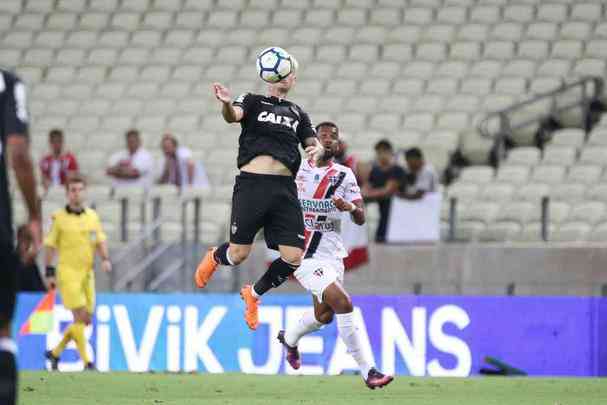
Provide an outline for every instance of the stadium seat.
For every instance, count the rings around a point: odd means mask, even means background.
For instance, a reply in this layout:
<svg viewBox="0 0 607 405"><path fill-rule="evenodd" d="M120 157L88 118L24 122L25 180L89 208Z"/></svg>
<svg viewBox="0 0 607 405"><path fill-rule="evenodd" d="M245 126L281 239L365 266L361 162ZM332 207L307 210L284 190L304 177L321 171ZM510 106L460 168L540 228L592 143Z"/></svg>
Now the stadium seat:
<svg viewBox="0 0 607 405"><path fill-rule="evenodd" d="M490 223L486 229L481 232L479 237L481 241L496 242L503 242L516 240L519 236L523 228L521 224L517 222L507 221L500 221L498 222Z"/></svg>
<svg viewBox="0 0 607 405"><path fill-rule="evenodd" d="M573 73L582 76L595 76L604 77L606 72L606 65L604 60L598 59L582 59L577 61L573 69Z"/></svg>
<svg viewBox="0 0 607 405"><path fill-rule="evenodd" d="M481 60L471 65L469 73L471 77L490 78L494 78L499 76L502 70L502 65L499 61L495 60Z"/></svg>
<svg viewBox="0 0 607 405"><path fill-rule="evenodd" d="M533 166L539 163L540 157L540 153L539 149L532 147L518 147L520 148L515 148L510 151L505 162L509 165Z"/></svg>
<svg viewBox="0 0 607 405"><path fill-rule="evenodd" d="M607 147L586 146L582 150L580 156L579 162L582 164L598 165L607 166L607 161L605 158L607 155Z"/></svg>
<svg viewBox="0 0 607 405"><path fill-rule="evenodd" d="M486 224L494 221L500 210L499 204L488 202L471 202L461 206L457 214L458 216L458 221L477 221Z"/></svg>
<svg viewBox="0 0 607 405"><path fill-rule="evenodd" d="M557 36L558 31L558 27L557 23L541 21L529 24L526 31L526 37L530 39L537 40L542 40L549 41L554 40Z"/></svg>
<svg viewBox="0 0 607 405"><path fill-rule="evenodd" d="M411 110L413 112L432 112L441 110L445 104L445 97L440 95L432 94L428 94L430 95L421 96L415 101Z"/></svg>
<svg viewBox="0 0 607 405"><path fill-rule="evenodd" d="M589 144L592 145L607 146L607 128L603 128L599 127L590 132Z"/></svg>
<svg viewBox="0 0 607 405"><path fill-rule="evenodd" d="M505 76L517 76L526 78L534 75L536 71L536 65L533 60L525 59L514 59L504 65L500 72Z"/></svg>
<svg viewBox="0 0 607 405"><path fill-rule="evenodd" d="M550 191L550 185L543 183L537 183L531 182L526 184L516 187L515 192L514 199L518 201L527 201L535 203L539 203L542 199L544 197L548 196Z"/></svg>
<svg viewBox="0 0 607 405"><path fill-rule="evenodd" d="M492 168L488 166L471 166L463 169L460 175L459 180L464 182L471 183L489 183L493 181L494 176L494 172Z"/></svg>
<svg viewBox="0 0 607 405"><path fill-rule="evenodd" d="M511 41L498 40L496 41L490 41L486 43L485 42L483 56L486 59L505 61L510 60L514 58L515 52L515 43Z"/></svg>
<svg viewBox="0 0 607 405"><path fill-rule="evenodd" d="M542 40L527 40L519 43L518 45L517 56L522 59L526 59L538 61L542 61L548 58L549 52L549 45L548 41Z"/></svg>
<svg viewBox="0 0 607 405"><path fill-rule="evenodd" d="M483 189L479 192L479 199L483 201L490 201L498 203L511 200L514 194L515 186L511 184L505 183L490 183L484 185Z"/></svg>
<svg viewBox="0 0 607 405"><path fill-rule="evenodd" d="M433 76L436 67L434 63L425 61L412 61L414 62L407 63L402 72L404 77L411 79L413 78L418 79L428 79ZM390 58L386 57L386 48L384 51L384 55L387 60L396 60L398 59Z"/></svg>
<svg viewBox="0 0 607 405"><path fill-rule="evenodd" d="M576 59L582 57L583 46L582 42L577 40L562 40L554 43L552 47L551 56L553 58Z"/></svg>
<svg viewBox="0 0 607 405"><path fill-rule="evenodd" d="M419 39L421 37L422 29L420 26L412 25L404 25L402 26L393 28L388 35L388 41L406 44L416 43Z"/></svg>
<svg viewBox="0 0 607 405"><path fill-rule="evenodd" d="M477 197L480 188L478 184L472 183L457 182L451 186L447 189L447 198L457 198L458 202L462 202L475 201Z"/></svg>
<svg viewBox="0 0 607 405"><path fill-rule="evenodd" d="M430 43L434 42L443 43L450 42L455 35L456 31L456 27L452 25L448 24L432 24L425 29L422 34L422 41L427 41ZM424 52L419 52L420 55L423 56ZM421 42L420 45L424 45L424 42Z"/></svg>
<svg viewBox="0 0 607 405"><path fill-rule="evenodd" d="M575 183L570 183L557 184L551 187L549 195L552 200L557 201L562 201L570 203L580 201L585 198L586 186L583 184Z"/></svg>
<svg viewBox="0 0 607 405"><path fill-rule="evenodd" d="M561 78L567 76L571 70L572 66L571 61L562 59L549 59L539 64L536 72L537 76L551 76Z"/></svg>
<svg viewBox="0 0 607 405"><path fill-rule="evenodd" d="M559 36L563 39L572 40L578 40L585 41L591 37L592 33L592 24L584 21L573 21L571 22L567 22L562 24L560 30Z"/></svg>
<svg viewBox="0 0 607 405"><path fill-rule="evenodd" d="M601 21L601 17L603 16L603 12L601 4L597 3L587 2L586 3L572 4L571 8L571 12L570 16L572 20L588 21L590 22Z"/></svg>
<svg viewBox="0 0 607 405"><path fill-rule="evenodd" d="M551 234L550 240L556 242L578 242L587 240L589 233L590 235L591 227L589 224L582 222L567 222L557 227Z"/></svg>
<svg viewBox="0 0 607 405"><path fill-rule="evenodd" d="M588 240L598 242L604 242L607 238L607 223L603 223L594 227L588 237Z"/></svg>
<svg viewBox="0 0 607 405"><path fill-rule="evenodd" d="M503 183L518 184L522 184L526 183L529 177L529 168L525 166L501 166L497 172L496 180Z"/></svg>
<svg viewBox="0 0 607 405"><path fill-rule="evenodd" d="M404 12L404 21L405 25L410 24L419 25L423 26L429 24L433 19L433 10L428 8L414 7L408 7Z"/></svg>
<svg viewBox="0 0 607 405"><path fill-rule="evenodd" d="M434 125L434 118L433 114L429 113L416 113L406 115L404 120L403 127L405 129L413 130L417 130L426 132L432 129Z"/></svg>
<svg viewBox="0 0 607 405"><path fill-rule="evenodd" d="M532 5L518 4L510 5L503 8L503 16L504 20L509 21L513 21L523 23L528 23L532 21L535 17L535 9Z"/></svg>
<svg viewBox="0 0 607 405"><path fill-rule="evenodd" d="M575 147L554 145L550 145L545 148L543 153L542 164L549 165L553 164L556 165L564 165L568 166L573 165L576 159L577 152Z"/></svg>
<svg viewBox="0 0 607 405"><path fill-rule="evenodd" d="M565 166L548 165L542 165L535 168L531 177L531 180L535 182L540 182L548 184L557 184L563 182L565 175L566 170Z"/></svg>
<svg viewBox="0 0 607 405"><path fill-rule="evenodd" d="M568 10L567 5L563 4L539 4L537 11L537 17L540 21L561 22L566 21L568 16Z"/></svg>
<svg viewBox="0 0 607 405"><path fill-rule="evenodd" d="M583 130L574 128L568 128L564 129L561 129L554 132L552 137L551 144L553 145L572 146L577 147L581 146L584 142L585 138L585 134Z"/></svg>
<svg viewBox="0 0 607 405"><path fill-rule="evenodd" d="M523 27L521 24L514 22L503 22L505 23L496 24L493 28L490 35L491 39L505 41L513 41L509 43L512 43L515 41L520 41L523 36Z"/></svg>
<svg viewBox="0 0 607 405"><path fill-rule="evenodd" d="M505 77L495 81L494 88L494 92L501 94L510 94L516 96L525 93L527 88L527 79L520 77Z"/></svg>
<svg viewBox="0 0 607 405"><path fill-rule="evenodd" d="M570 168L567 178L567 181L575 183L591 185L599 181L600 178L603 171L603 167L598 165L577 165Z"/></svg>
<svg viewBox="0 0 607 405"><path fill-rule="evenodd" d="M520 234L514 236L514 240L518 242L538 242L542 241L542 224L539 222L533 222L524 225L522 230ZM550 235L552 235L556 229L556 225L551 223L548 225L548 229L549 241L550 239Z"/></svg>
<svg viewBox="0 0 607 405"><path fill-rule="evenodd" d="M470 22L475 22L489 24L494 24L500 21L501 15L501 11L499 6L480 4L476 6L471 8L469 18Z"/></svg>
<svg viewBox="0 0 607 405"><path fill-rule="evenodd" d="M323 9L316 9L312 10L308 10L305 16L304 25L308 26L319 27L328 27L332 25L334 21L334 14L333 10Z"/></svg>

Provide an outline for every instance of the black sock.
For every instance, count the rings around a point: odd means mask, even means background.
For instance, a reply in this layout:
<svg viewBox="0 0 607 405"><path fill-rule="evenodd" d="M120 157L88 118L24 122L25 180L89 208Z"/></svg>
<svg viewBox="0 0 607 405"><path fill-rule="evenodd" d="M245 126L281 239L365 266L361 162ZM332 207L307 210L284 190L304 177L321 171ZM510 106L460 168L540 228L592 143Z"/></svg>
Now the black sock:
<svg viewBox="0 0 607 405"><path fill-rule="evenodd" d="M272 288L276 288L285 282L291 274L295 272L299 266L290 264L282 260L282 258L279 258L272 262L269 268L253 286L254 291L259 297Z"/></svg>
<svg viewBox="0 0 607 405"><path fill-rule="evenodd" d="M228 253L229 243L227 242L223 244L219 246L218 246L214 253L214 257L216 261L222 265L227 266L233 266L233 265L228 258L227 251Z"/></svg>
<svg viewBox="0 0 607 405"><path fill-rule="evenodd" d="M17 369L15 355L8 351L0 351L0 404L15 405L16 403L17 381Z"/></svg>

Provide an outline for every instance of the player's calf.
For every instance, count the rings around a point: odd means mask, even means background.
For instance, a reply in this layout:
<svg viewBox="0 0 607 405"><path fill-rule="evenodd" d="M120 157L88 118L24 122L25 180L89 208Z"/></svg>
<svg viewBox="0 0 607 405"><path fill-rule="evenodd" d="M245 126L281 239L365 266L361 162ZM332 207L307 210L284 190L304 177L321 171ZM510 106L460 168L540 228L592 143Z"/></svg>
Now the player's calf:
<svg viewBox="0 0 607 405"><path fill-rule="evenodd" d="M15 343L9 337L0 337L0 404L12 405L16 404L17 382L17 367L15 355L17 349Z"/></svg>

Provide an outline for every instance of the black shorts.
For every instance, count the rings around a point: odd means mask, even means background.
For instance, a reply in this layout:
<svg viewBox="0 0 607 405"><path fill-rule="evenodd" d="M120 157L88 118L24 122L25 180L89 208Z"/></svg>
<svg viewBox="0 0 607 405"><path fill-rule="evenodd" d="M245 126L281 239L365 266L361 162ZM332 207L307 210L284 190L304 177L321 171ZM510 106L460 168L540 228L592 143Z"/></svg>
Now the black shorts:
<svg viewBox="0 0 607 405"><path fill-rule="evenodd" d="M267 246L272 249L276 249L280 245L304 248L304 227L303 216L297 194L297 188L293 178L289 176L255 174L242 171L236 178L232 200L232 208L230 226L230 242L247 245L252 244L256 234L263 227Z"/></svg>
<svg viewBox="0 0 607 405"><path fill-rule="evenodd" d="M0 327L3 326L12 319L15 306L16 295L18 287L18 270L20 266L19 258L10 245L1 245L0 248Z"/></svg>

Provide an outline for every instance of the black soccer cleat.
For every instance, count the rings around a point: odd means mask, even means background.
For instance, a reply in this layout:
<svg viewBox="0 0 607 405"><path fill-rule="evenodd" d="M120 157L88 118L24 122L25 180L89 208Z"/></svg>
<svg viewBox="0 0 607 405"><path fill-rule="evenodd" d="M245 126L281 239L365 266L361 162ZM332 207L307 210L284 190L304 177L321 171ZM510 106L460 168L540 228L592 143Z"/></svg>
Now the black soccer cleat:
<svg viewBox="0 0 607 405"><path fill-rule="evenodd" d="M85 371L97 371L97 370L93 362L87 362L85 366Z"/></svg>
<svg viewBox="0 0 607 405"><path fill-rule="evenodd" d="M51 350L47 350L46 352L45 350L45 357L51 364L51 369L52 371L56 371L58 370L59 358L55 357L52 352Z"/></svg>
<svg viewBox="0 0 607 405"><path fill-rule="evenodd" d="M393 381L393 376L385 375L374 368L371 368L365 381L367 387L373 390L376 388L382 388L389 384Z"/></svg>

